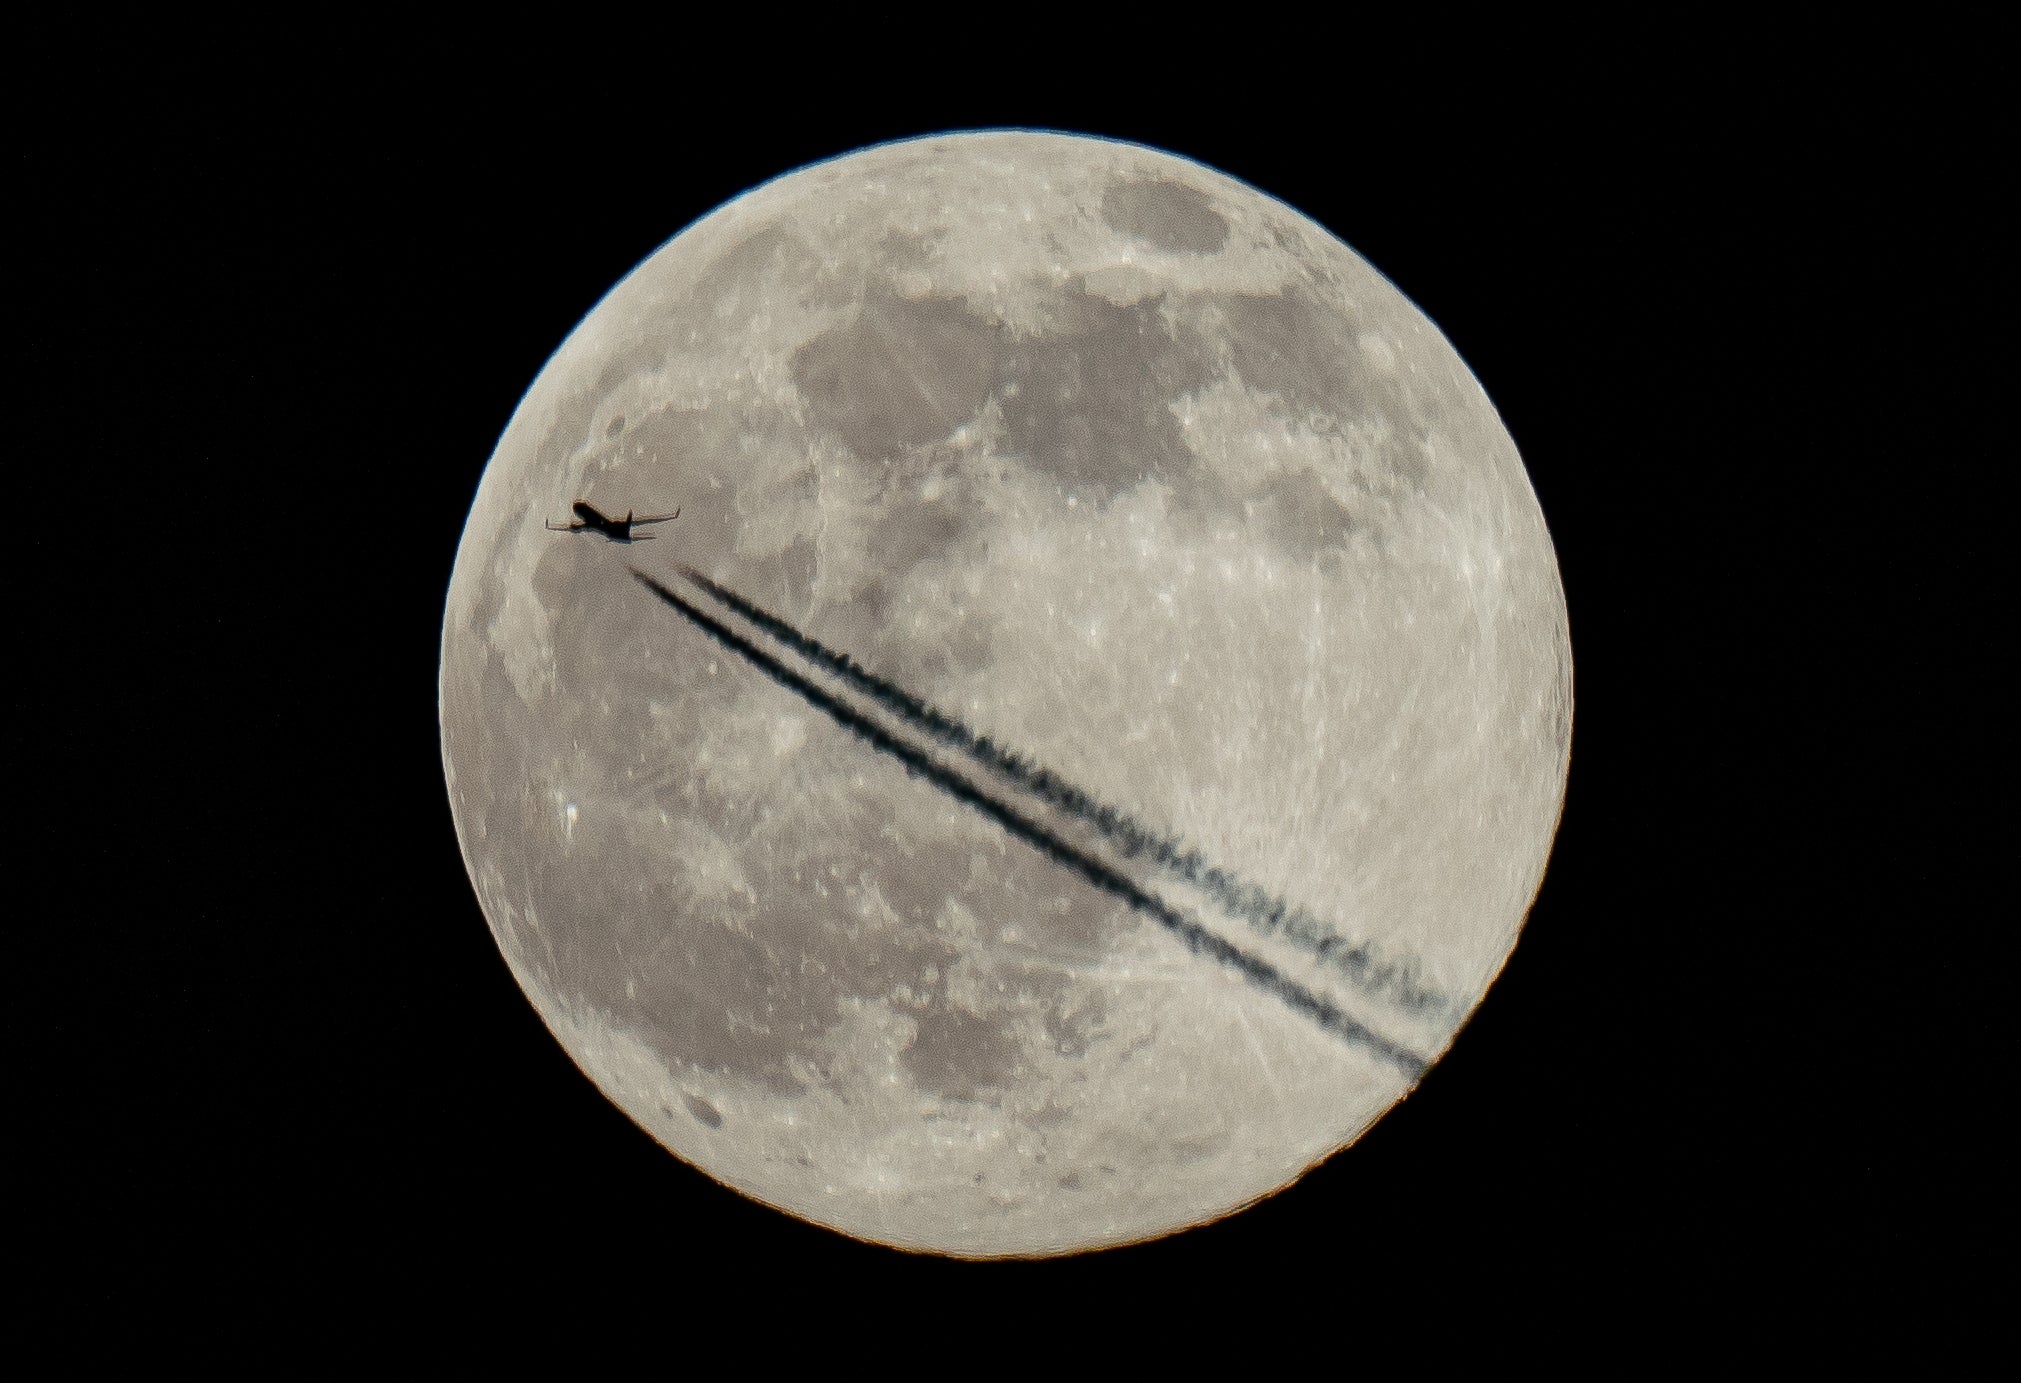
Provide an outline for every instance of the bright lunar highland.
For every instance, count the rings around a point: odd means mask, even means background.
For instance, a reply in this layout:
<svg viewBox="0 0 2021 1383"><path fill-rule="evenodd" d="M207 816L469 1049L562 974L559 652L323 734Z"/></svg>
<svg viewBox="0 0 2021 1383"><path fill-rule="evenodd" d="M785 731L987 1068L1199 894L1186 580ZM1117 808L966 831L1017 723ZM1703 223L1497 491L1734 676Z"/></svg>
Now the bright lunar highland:
<svg viewBox="0 0 2021 1383"><path fill-rule="evenodd" d="M757 1200L860 1238L959 1256L1046 1255L1142 1239L1219 1217L1281 1187L1361 1134L1446 1049L1505 961L1540 882L1563 798L1572 713L1565 606L1550 538L1511 437L1450 343L1401 293L1321 226L1251 187L1166 152L1061 134L995 131L890 144L797 171L726 204L657 251L598 304L534 381L489 462L460 544L444 624L439 711L448 790L468 872L509 968L562 1045L607 1095L675 1154ZM579 500L610 516L672 514L620 544L591 529L556 532Z"/></svg>

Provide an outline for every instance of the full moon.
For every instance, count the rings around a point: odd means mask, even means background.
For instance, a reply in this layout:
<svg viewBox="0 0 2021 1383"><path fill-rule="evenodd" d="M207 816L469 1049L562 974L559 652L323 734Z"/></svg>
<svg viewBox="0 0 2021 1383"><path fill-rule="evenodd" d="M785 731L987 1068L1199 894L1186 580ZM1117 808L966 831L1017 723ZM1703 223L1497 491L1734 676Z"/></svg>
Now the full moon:
<svg viewBox="0 0 2021 1383"><path fill-rule="evenodd" d="M1355 1140L1443 1054L1504 964L1540 883L1563 797L1571 721L1571 649L1553 546L1517 451L1482 388L1432 322L1328 230L1254 188L1173 154L1087 137L995 131L892 143L796 171L727 203L658 250L598 303L533 382L489 461L460 543L443 626L439 713L448 792L468 874L508 967L559 1042L603 1092L672 1153L760 1202L867 1241L965 1257L1053 1255L1156 1237L1239 1210Z"/></svg>

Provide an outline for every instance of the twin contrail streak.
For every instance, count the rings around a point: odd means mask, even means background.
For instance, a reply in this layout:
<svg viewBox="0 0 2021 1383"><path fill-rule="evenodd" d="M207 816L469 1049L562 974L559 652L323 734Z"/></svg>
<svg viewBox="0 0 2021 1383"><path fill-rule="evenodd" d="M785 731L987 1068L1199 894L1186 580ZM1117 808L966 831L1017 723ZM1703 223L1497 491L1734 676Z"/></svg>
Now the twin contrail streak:
<svg viewBox="0 0 2021 1383"><path fill-rule="evenodd" d="M1214 959L1340 1037L1368 1049L1417 1080L1428 1066L1425 1058L1358 1023L1335 1004L1190 919L1107 864L1082 851L967 778L892 734L875 720L798 673L742 635L644 573L633 569L634 578L712 639L882 753L897 759L910 775L920 777L984 815L1055 862L1167 928L1195 953Z"/></svg>
<svg viewBox="0 0 2021 1383"><path fill-rule="evenodd" d="M1337 970L1358 987L1412 1012L1449 1007L1447 995L1419 983L1414 966L1377 960L1367 946L1351 942L1305 908L1293 906L1227 870L1207 864L1198 851L1171 835L1151 831L1122 809L1100 801L1052 772L999 746L942 711L806 635L781 618L685 564L677 570L718 603L736 613L785 646L833 674L923 734L1095 830L1126 858L1146 858L1169 874L1203 891L1227 914L1265 935L1280 935Z"/></svg>

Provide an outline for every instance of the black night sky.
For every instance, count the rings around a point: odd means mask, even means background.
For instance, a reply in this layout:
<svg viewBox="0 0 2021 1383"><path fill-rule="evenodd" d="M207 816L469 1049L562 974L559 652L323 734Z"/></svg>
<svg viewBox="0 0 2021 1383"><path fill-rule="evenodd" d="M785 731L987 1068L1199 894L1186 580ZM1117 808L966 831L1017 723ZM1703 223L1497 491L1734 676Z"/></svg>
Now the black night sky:
<svg viewBox="0 0 2021 1383"><path fill-rule="evenodd" d="M2010 1002L1981 878L2011 836L1989 814L2011 739L1989 683L2013 620L1993 599L2010 545L1989 483L2011 460L2010 254L1991 207L2014 162L1973 72L1897 51L1791 52L1802 81L1770 80L1715 47L1687 72L1650 75L1646 50L1594 69L1433 92L1399 75L1352 89L1289 70L1209 100L1182 66L1123 88L1080 70L1045 98L993 81L790 81L791 116L725 119L727 73L549 77L527 59L441 84L453 50L356 47L325 71L277 36L246 63L178 33L188 63L91 59L68 32L29 41L68 76L46 101L18 95L10 219L17 233L13 557L29 617L13 643L14 930L28 936L9 1011L23 1196L52 1311L114 1322L152 1305L208 1303L308 1331L470 1310L572 1337L648 1310L701 1334L735 1304L773 1316L826 1302L855 1323L834 1349L876 1356L879 1305L1002 1348L1055 1349L1034 1314L1105 1334L1260 1339L1270 1318L1322 1344L1359 1322L1497 1322L1488 1338L1545 1348L1594 1328L1972 1323L1988 1310ZM434 698L443 595L474 485L522 390L603 291L684 225L760 180L869 143L939 130L1016 124L1099 133L1172 149L1244 179L1331 227L1435 320L1489 391L1522 452L1556 543L1570 609L1578 695L1569 796L1547 879L1514 957L1449 1056L1359 1144L1250 1212L1163 1242L1052 1264L963 1265L862 1246L742 1200L666 1154L578 1074L509 978L464 875L443 787Z"/></svg>

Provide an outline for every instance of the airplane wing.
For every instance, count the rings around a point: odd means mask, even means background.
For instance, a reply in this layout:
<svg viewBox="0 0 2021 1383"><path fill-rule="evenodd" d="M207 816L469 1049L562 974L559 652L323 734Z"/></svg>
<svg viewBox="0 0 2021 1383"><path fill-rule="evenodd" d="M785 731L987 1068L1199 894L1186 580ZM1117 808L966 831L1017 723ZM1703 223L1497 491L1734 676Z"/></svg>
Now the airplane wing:
<svg viewBox="0 0 2021 1383"><path fill-rule="evenodd" d="M569 532L578 530L586 526L580 523L571 523L558 525L548 520L544 526L550 531Z"/></svg>
<svg viewBox="0 0 2021 1383"><path fill-rule="evenodd" d="M635 517L631 520L632 526L669 521L678 518L681 510L678 508L668 515Z"/></svg>

